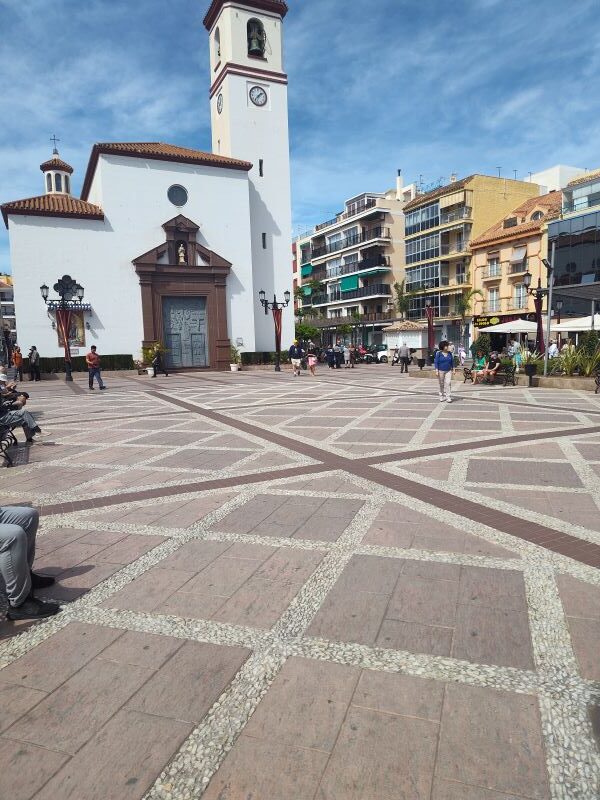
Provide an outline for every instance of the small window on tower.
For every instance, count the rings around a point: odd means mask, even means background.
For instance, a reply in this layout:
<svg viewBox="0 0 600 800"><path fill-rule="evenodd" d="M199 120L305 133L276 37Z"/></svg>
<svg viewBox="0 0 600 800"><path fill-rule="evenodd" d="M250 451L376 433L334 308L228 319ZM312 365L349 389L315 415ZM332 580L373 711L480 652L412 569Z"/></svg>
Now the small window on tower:
<svg viewBox="0 0 600 800"><path fill-rule="evenodd" d="M47 173L46 178L47 191L50 192L52 191L52 177L50 173Z"/></svg>
<svg viewBox="0 0 600 800"><path fill-rule="evenodd" d="M256 58L265 58L266 42L266 35L263 24L260 20L254 18L249 20L247 25L248 47L248 56Z"/></svg>
<svg viewBox="0 0 600 800"><path fill-rule="evenodd" d="M70 194L70 180L68 175L65 175L65 192L69 194Z"/></svg>
<svg viewBox="0 0 600 800"><path fill-rule="evenodd" d="M58 192L62 192L62 177L59 173L55 173L55 190Z"/></svg>
<svg viewBox="0 0 600 800"><path fill-rule="evenodd" d="M264 163L263 159L260 159L259 162L259 173L260 177L263 177L264 175Z"/></svg>
<svg viewBox="0 0 600 800"><path fill-rule="evenodd" d="M220 31L218 27L215 32L214 44L215 54L215 61L219 61L221 57L221 48Z"/></svg>
<svg viewBox="0 0 600 800"><path fill-rule="evenodd" d="M267 234L263 232L262 235L262 245L263 249L267 249Z"/></svg>

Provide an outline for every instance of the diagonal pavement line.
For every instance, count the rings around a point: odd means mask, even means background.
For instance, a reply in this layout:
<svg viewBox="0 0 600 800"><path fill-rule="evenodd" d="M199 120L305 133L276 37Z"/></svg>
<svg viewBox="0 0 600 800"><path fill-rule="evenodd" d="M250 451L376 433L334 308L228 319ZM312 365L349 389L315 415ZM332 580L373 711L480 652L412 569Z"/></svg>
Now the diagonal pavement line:
<svg viewBox="0 0 600 800"><path fill-rule="evenodd" d="M453 511L459 515L546 548L592 566L600 566L600 546L557 531L532 522L525 523L520 519L509 514L463 498L458 498L406 478L388 473L369 465L339 456L333 456L319 449L266 429L262 434L266 439L282 446L294 449L326 464L331 468L342 469L378 484L409 495L436 507ZM171 402L201 415L220 421L227 419L217 411L209 410L172 397ZM257 436L257 427L240 420L230 419L231 426Z"/></svg>

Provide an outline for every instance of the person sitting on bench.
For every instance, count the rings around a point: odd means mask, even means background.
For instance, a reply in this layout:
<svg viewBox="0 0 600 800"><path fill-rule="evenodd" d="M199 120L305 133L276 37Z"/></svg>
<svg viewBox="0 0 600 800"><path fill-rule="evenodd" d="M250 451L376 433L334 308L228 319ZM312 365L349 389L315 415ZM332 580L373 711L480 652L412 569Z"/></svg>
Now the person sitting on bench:
<svg viewBox="0 0 600 800"><path fill-rule="evenodd" d="M472 370L473 383L476 384L478 376L484 371L486 364L486 357L482 350L478 350L476 354L476 358L474 360Z"/></svg>
<svg viewBox="0 0 600 800"><path fill-rule="evenodd" d="M482 375L482 379L489 383L493 383L499 369L501 363L497 352L492 352L489 357L486 365L480 374Z"/></svg>
<svg viewBox="0 0 600 800"><path fill-rule="evenodd" d="M5 506L0 508L0 575L4 582L9 604L6 617L10 620L37 619L54 615L61 609L57 603L43 601L33 596L33 590L46 588L55 583L54 578L33 573L32 568L35 555L36 535L39 522L39 514L37 510L29 507Z"/></svg>
<svg viewBox="0 0 600 800"><path fill-rule="evenodd" d="M18 427L22 427L28 444L41 439L41 430L30 413L23 409L27 402L28 397L28 393L18 393L13 389L0 390L0 427L12 429Z"/></svg>

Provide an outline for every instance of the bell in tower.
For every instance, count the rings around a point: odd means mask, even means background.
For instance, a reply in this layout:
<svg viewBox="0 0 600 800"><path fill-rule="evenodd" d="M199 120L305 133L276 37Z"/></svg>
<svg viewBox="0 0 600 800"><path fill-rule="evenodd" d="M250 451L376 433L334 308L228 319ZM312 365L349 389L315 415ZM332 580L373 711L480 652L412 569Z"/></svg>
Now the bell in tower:
<svg viewBox="0 0 600 800"><path fill-rule="evenodd" d="M248 35L248 56L255 57L264 58L266 47L266 34L262 22L257 19L250 19L247 27Z"/></svg>

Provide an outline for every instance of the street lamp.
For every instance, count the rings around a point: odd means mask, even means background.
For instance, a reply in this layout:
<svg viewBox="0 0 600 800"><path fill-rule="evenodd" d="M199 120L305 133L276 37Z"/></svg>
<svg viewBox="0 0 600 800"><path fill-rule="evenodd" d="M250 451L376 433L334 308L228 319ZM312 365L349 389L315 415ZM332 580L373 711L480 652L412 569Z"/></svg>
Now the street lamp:
<svg viewBox="0 0 600 800"><path fill-rule="evenodd" d="M434 319L434 309L430 296L425 301L425 306L428 328L428 353L430 361L435 348Z"/></svg>
<svg viewBox="0 0 600 800"><path fill-rule="evenodd" d="M65 357L65 380L73 382L69 337L71 322L72 310L83 310L84 287L79 284L68 275L64 275L53 287L61 300L48 300L49 294L49 287L44 283L40 288L40 293L43 300L50 310L54 310L56 315L56 322L60 334L63 338Z"/></svg>
<svg viewBox="0 0 600 800"><path fill-rule="evenodd" d="M544 376L546 376L548 371L548 349L544 343L544 337L542 315L543 300L546 295L548 296L547 310L547 326L546 337L549 342L551 329L552 298L554 281L555 241L552 245L551 260L545 259L541 260L547 270L547 282L548 288L542 288L541 283L541 278L538 278L538 284L535 289L531 288L532 276L528 270L524 275L523 282L527 292L534 298L534 305L537 325L536 344L536 349L540 352L544 352Z"/></svg>
<svg viewBox="0 0 600 800"><path fill-rule="evenodd" d="M280 373L281 369L280 363L281 351L282 315L282 310L289 305L291 298L291 294L288 290L284 292L284 303L278 302L275 294L272 302L266 299L266 292L262 289L258 294L260 302L265 311L266 316L271 309L273 315L275 330L275 338L276 358L275 371Z"/></svg>

